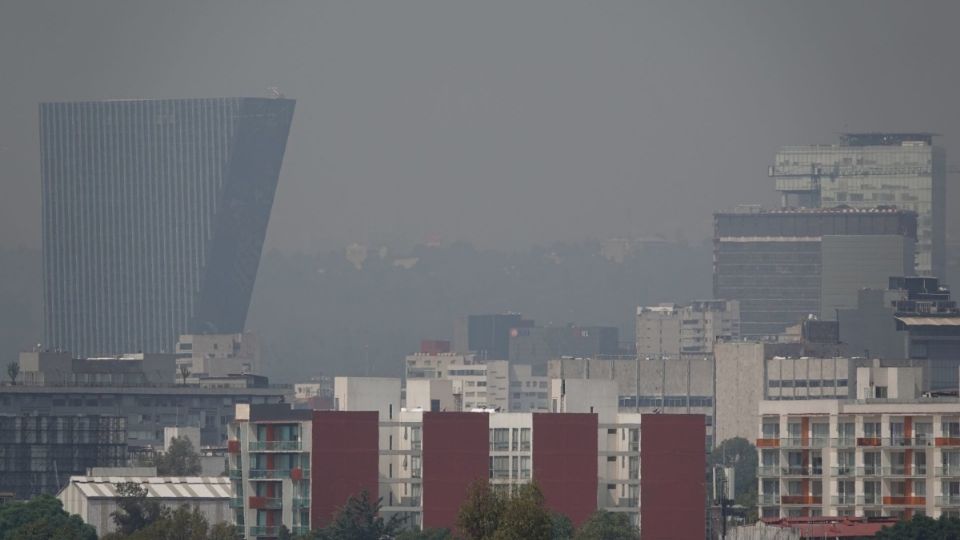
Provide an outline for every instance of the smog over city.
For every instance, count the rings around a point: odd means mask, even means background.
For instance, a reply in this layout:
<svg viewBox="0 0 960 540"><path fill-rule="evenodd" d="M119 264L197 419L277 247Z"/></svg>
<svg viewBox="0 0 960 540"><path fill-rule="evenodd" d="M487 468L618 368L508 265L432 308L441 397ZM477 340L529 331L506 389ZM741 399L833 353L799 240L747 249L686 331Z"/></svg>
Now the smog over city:
<svg viewBox="0 0 960 540"><path fill-rule="evenodd" d="M904 538L913 517L960 517L960 446L960 314L951 287L960 284L960 61L960 3L952 1L419 1L236 1L0 0L0 538L24 524L4 521L4 504L57 495L70 515L74 500L111 500L65 537L156 538L149 530L175 530L181 517L161 492L137 491L158 478L180 477L214 538L316 538L349 536L347 508L380 503L377 538L536 538L535 528L550 538L745 538L752 524L809 538L815 523L852 526L850 537ZM100 433L96 449L21 447L17 433L49 426ZM137 525L127 504L141 495L168 509ZM492 530L476 531L487 495L503 503ZM324 480L321 452L332 471L350 469L350 479ZM430 448L430 429L457 442ZM125 483L97 480L114 476L144 479Z"/></svg>

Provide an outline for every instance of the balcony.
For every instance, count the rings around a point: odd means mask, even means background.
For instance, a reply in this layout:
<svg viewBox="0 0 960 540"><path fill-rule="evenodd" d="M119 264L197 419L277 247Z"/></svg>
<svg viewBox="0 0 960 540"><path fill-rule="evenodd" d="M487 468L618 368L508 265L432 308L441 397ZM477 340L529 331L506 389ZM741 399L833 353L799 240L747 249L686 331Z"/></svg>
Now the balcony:
<svg viewBox="0 0 960 540"><path fill-rule="evenodd" d="M842 494L840 495L836 495L831 498L832 505L836 506L840 506L855 505L858 499L852 494Z"/></svg>
<svg viewBox="0 0 960 540"><path fill-rule="evenodd" d="M771 477L780 476L781 472L781 468L777 465L772 465L768 466L758 466L758 476L765 477Z"/></svg>
<svg viewBox="0 0 960 540"><path fill-rule="evenodd" d="M879 437L858 437L856 440L856 445L859 447L880 447L882 443L882 439Z"/></svg>
<svg viewBox="0 0 960 540"><path fill-rule="evenodd" d="M248 476L252 479L260 479L281 480L290 477L291 470L285 469L251 469Z"/></svg>
<svg viewBox="0 0 960 540"><path fill-rule="evenodd" d="M882 441L883 446L898 448L924 447L931 446L933 441L926 437L917 437L913 438L903 437L894 437L890 438L884 438Z"/></svg>
<svg viewBox="0 0 960 540"><path fill-rule="evenodd" d="M960 465L953 465L949 466L942 466L936 468L936 475L940 477L956 477L960 476Z"/></svg>
<svg viewBox="0 0 960 540"><path fill-rule="evenodd" d="M399 498L399 500L396 505L392 505L394 506L408 508L416 508L421 506L421 496L404 496Z"/></svg>
<svg viewBox="0 0 960 540"><path fill-rule="evenodd" d="M916 466L908 467L904 465L895 465L897 466L885 467L883 469L883 476L926 476L926 466Z"/></svg>
<svg viewBox="0 0 960 540"><path fill-rule="evenodd" d="M856 504L862 506L873 506L881 504L881 497L877 494L869 494L869 495L856 496Z"/></svg>
<svg viewBox="0 0 960 540"><path fill-rule="evenodd" d="M960 446L960 437L938 437L934 439L936 447L953 447Z"/></svg>
<svg viewBox="0 0 960 540"><path fill-rule="evenodd" d="M780 442L779 438L757 438L756 441L756 448L780 448Z"/></svg>
<svg viewBox="0 0 960 540"><path fill-rule="evenodd" d="M875 465L870 465L872 466L857 467L857 476L871 477L876 476L880 476L882 472L882 467Z"/></svg>
<svg viewBox="0 0 960 540"><path fill-rule="evenodd" d="M926 497L920 496L886 496L882 499L884 505L897 506L926 506Z"/></svg>
<svg viewBox="0 0 960 540"><path fill-rule="evenodd" d="M248 500L249 507L252 509L278 509L282 508L282 499L278 498L272 498L256 496L250 496Z"/></svg>
<svg viewBox="0 0 960 540"><path fill-rule="evenodd" d="M621 497L616 503L615 507L620 508L639 508L639 498L631 498Z"/></svg>
<svg viewBox="0 0 960 540"><path fill-rule="evenodd" d="M227 452L230 454L239 454L241 448L240 441L236 440L227 440Z"/></svg>
<svg viewBox="0 0 960 540"><path fill-rule="evenodd" d="M294 497L292 500L292 505L294 509L310 508L310 498L306 497Z"/></svg>
<svg viewBox="0 0 960 540"><path fill-rule="evenodd" d="M781 474L784 476L801 476L822 475L822 468L819 467L791 466L781 468Z"/></svg>
<svg viewBox="0 0 960 540"><path fill-rule="evenodd" d="M272 451L281 452L301 452L301 441L251 441L248 446L249 451L254 452Z"/></svg>
<svg viewBox="0 0 960 540"><path fill-rule="evenodd" d="M780 446L784 448L824 448L828 446L829 438L817 437L791 437L780 439Z"/></svg>
<svg viewBox="0 0 960 540"><path fill-rule="evenodd" d="M415 469L411 469L411 478L419 479L422 478L422 469L420 468L413 468Z"/></svg>
<svg viewBox="0 0 960 540"><path fill-rule="evenodd" d="M509 451L509 441L490 441L490 451Z"/></svg>
<svg viewBox="0 0 960 540"><path fill-rule="evenodd" d="M310 534L311 530L309 526L296 525L292 527L291 532L296 536L305 536Z"/></svg>
<svg viewBox="0 0 960 540"><path fill-rule="evenodd" d="M831 468L832 476L838 476L842 477L847 476L853 476L856 472L856 468L852 466L836 466Z"/></svg>
<svg viewBox="0 0 960 540"><path fill-rule="evenodd" d="M243 501L242 497L234 497L230 499L229 503L229 507L232 508L237 509L244 508Z"/></svg>
<svg viewBox="0 0 960 540"><path fill-rule="evenodd" d="M280 527L278 526L251 526L249 529L249 535L252 537L276 537L279 535Z"/></svg>
<svg viewBox="0 0 960 540"><path fill-rule="evenodd" d="M781 498L781 503L785 505L818 505L822 504L822 496L818 495L783 495Z"/></svg>
<svg viewBox="0 0 960 540"><path fill-rule="evenodd" d="M832 441L833 446L837 448L852 448L856 446L856 438L852 437L840 437L838 438L834 438Z"/></svg>
<svg viewBox="0 0 960 540"><path fill-rule="evenodd" d="M758 495L758 503L762 506L780 505L780 495L778 494L763 493Z"/></svg>
<svg viewBox="0 0 960 540"><path fill-rule="evenodd" d="M416 451L421 451L422 449L422 441L420 440L411 440L410 446L411 450Z"/></svg>
<svg viewBox="0 0 960 540"><path fill-rule="evenodd" d="M935 501L936 506L960 506L960 495L943 495L941 496L936 496Z"/></svg>
<svg viewBox="0 0 960 540"><path fill-rule="evenodd" d="M239 469L235 469L231 468L228 473L229 478L233 480L238 480L242 479L242 471Z"/></svg>

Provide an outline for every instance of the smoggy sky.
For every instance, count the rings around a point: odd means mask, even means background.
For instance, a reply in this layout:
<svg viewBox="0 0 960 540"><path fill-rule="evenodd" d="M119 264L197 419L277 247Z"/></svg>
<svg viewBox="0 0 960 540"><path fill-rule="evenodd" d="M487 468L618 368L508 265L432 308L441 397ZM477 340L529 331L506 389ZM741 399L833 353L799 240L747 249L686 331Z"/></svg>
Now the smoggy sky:
<svg viewBox="0 0 960 540"><path fill-rule="evenodd" d="M0 0L0 245L40 245L38 101L267 95L272 85L298 102L268 235L267 249L328 249L350 242L469 240L488 247L521 248L530 244L608 236L665 234L699 240L711 234L711 212L744 203L776 204L777 197L766 172L778 145L833 142L838 131L918 130L942 133L950 164L960 164L960 1L744 1L388 0L384 1ZM955 175L950 177L950 223L960 224Z"/></svg>

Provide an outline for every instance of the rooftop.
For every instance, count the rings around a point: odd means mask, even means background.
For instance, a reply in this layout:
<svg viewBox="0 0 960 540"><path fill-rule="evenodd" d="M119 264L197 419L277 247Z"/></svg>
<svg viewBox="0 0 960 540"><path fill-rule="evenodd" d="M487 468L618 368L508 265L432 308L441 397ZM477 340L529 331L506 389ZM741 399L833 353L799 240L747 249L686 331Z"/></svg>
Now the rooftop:
<svg viewBox="0 0 960 540"><path fill-rule="evenodd" d="M148 477L102 476L95 477L83 476L72 476L68 485L64 489L74 486L78 489L88 498L106 498L113 499L118 497L116 484L128 482L139 483L147 492L147 497L171 499L228 499L232 497L232 490L229 478L221 476L203 477Z"/></svg>

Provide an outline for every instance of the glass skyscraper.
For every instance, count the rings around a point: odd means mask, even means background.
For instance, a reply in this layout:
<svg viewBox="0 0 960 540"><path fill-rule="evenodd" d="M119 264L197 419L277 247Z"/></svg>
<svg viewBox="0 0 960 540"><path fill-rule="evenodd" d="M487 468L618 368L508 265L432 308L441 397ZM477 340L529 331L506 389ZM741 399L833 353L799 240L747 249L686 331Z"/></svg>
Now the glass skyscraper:
<svg viewBox="0 0 960 540"><path fill-rule="evenodd" d="M872 208L880 206L891 206L916 212L918 219L918 236L916 246L916 271L921 274L942 277L945 269L946 187L946 161L944 149L934 144L934 133L850 133L841 135L839 145L788 146L779 149L769 174L776 179L777 190L781 192L784 207L828 208L842 206L857 208Z"/></svg>
<svg viewBox="0 0 960 540"><path fill-rule="evenodd" d="M295 105L293 99L215 98L207 99L125 100L41 104L39 108L41 147L44 296L44 347L68 350L79 356L108 355L132 352L172 352L181 333L237 333L243 330Z"/></svg>

